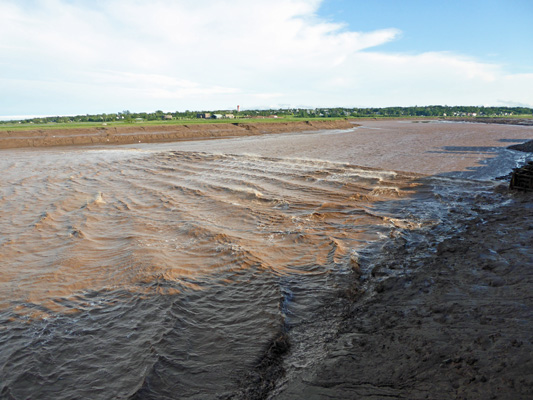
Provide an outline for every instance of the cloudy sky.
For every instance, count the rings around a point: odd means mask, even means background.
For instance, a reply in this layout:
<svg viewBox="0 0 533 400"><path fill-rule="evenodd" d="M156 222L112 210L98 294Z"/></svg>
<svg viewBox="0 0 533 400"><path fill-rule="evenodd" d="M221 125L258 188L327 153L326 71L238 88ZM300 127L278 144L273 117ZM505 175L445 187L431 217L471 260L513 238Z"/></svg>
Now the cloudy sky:
<svg viewBox="0 0 533 400"><path fill-rule="evenodd" d="M253 0L0 0L0 116L45 115L65 115L123 111L171 111L245 108L289 107L367 107L429 105L533 105L533 1L529 0Z"/></svg>

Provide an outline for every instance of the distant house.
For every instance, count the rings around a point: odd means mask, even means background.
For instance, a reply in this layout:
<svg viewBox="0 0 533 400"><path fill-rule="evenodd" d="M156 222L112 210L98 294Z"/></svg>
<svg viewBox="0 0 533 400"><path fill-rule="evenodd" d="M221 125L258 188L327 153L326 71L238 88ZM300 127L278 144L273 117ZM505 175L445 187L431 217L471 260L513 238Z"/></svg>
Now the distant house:
<svg viewBox="0 0 533 400"><path fill-rule="evenodd" d="M166 114L168 115L164 115L163 119L166 120L172 120L173 118L174 117L170 114Z"/></svg>
<svg viewBox="0 0 533 400"><path fill-rule="evenodd" d="M233 119L235 118L234 114L226 114L225 113L224 118L229 119Z"/></svg>
<svg viewBox="0 0 533 400"><path fill-rule="evenodd" d="M221 114L213 114L211 117L211 118L216 119L221 119L225 117Z"/></svg>
<svg viewBox="0 0 533 400"><path fill-rule="evenodd" d="M211 118L211 113L198 113L197 116L197 118L202 118L207 119Z"/></svg>

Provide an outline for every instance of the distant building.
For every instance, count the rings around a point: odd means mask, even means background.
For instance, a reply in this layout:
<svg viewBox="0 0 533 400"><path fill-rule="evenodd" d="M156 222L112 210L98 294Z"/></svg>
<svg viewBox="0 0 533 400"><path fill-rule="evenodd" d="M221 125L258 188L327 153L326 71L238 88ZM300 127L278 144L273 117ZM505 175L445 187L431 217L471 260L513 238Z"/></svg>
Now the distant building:
<svg viewBox="0 0 533 400"><path fill-rule="evenodd" d="M235 118L234 114L225 114L224 118L230 119L234 119Z"/></svg>
<svg viewBox="0 0 533 400"><path fill-rule="evenodd" d="M211 113L198 113L197 116L197 118L203 118L207 119L211 118Z"/></svg>
<svg viewBox="0 0 533 400"><path fill-rule="evenodd" d="M216 119L221 119L225 117L221 114L213 114L211 117L211 118Z"/></svg>
<svg viewBox="0 0 533 400"><path fill-rule="evenodd" d="M168 115L164 115L163 119L168 120L172 120L173 118L174 117L170 114L166 114Z"/></svg>

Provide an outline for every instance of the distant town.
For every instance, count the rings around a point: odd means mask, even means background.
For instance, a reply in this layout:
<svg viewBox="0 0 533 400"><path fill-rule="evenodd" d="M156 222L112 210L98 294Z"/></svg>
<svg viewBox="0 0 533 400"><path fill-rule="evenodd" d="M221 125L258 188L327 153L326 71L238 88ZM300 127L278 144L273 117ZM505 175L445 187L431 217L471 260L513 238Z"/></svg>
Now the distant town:
<svg viewBox="0 0 533 400"><path fill-rule="evenodd" d="M132 123L150 121L199 120L257 119L278 119L301 118L305 119L316 118L377 118L386 117L390 118L415 117L516 117L533 117L533 109L524 107L494 107L472 106L423 106L401 107L371 108L316 108L312 109L298 108L254 110L247 110L241 111L239 105L233 110L187 111L164 112L160 110L153 112L131 112L127 110L115 113L88 114L84 115L39 117L19 120L0 121L0 124L11 124L15 123L30 124L100 122L104 124L112 122L119 122Z"/></svg>

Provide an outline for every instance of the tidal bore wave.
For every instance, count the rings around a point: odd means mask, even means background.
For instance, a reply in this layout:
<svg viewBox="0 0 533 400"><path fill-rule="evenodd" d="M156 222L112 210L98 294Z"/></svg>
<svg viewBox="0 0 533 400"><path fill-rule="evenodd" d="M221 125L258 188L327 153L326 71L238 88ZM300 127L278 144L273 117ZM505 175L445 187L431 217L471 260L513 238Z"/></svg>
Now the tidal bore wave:
<svg viewBox="0 0 533 400"><path fill-rule="evenodd" d="M142 152L127 150L90 150L65 152L51 151L13 153L2 158L0 242L2 269L0 280L0 397L8 399L42 398L67 399L227 398L264 397L283 368L279 359L290 349L305 364L316 339L304 327L325 300L342 287L364 248L375 241L442 223L444 215L461 201L461 194L450 189L438 192L435 178L320 161L184 152ZM462 186L477 184L463 181Z"/></svg>

